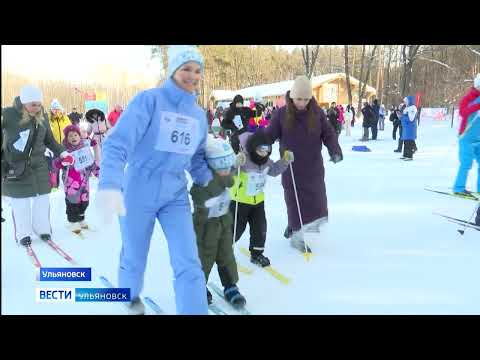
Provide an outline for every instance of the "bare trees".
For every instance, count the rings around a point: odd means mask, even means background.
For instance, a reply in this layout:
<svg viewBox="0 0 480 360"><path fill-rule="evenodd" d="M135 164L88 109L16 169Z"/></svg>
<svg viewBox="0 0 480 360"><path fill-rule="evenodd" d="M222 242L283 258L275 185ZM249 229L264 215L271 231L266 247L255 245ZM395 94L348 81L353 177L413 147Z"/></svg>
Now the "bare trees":
<svg viewBox="0 0 480 360"><path fill-rule="evenodd" d="M310 77L331 72L348 72L348 82L354 77L360 80L360 89L349 95L349 100L361 103L367 85L376 86L378 96L386 104L396 104L413 91L422 93L422 103L426 106L441 106L455 103L471 82L476 73L480 72L480 45L356 45L332 46L304 45L290 52L278 46L215 45L211 46L200 46L205 59L206 69L202 87L202 105L213 89L235 89L265 83L294 79L296 75L305 74ZM156 54L165 70L168 64L165 45L158 45Z"/></svg>
<svg viewBox="0 0 480 360"><path fill-rule="evenodd" d="M361 102L365 92L366 87L370 74L373 61L375 58L375 53L377 49L378 45L374 45L372 50L367 60L366 69L365 68L365 61L366 45L362 45L362 50L361 65L359 81L358 96L358 109L362 108L361 107ZM363 77L364 72L367 74ZM356 112L359 114L359 111Z"/></svg>
<svg viewBox="0 0 480 360"><path fill-rule="evenodd" d="M348 100L349 104L352 104L352 96L350 80L349 58L348 51L348 45L344 45L344 52L345 68L346 80L347 88Z"/></svg>
<svg viewBox="0 0 480 360"><path fill-rule="evenodd" d="M303 47L302 49L302 53L303 59L305 66L305 74L310 80L312 76L314 71L316 62L318 55L319 49L319 45L314 46L313 49L309 49L309 45L305 45L305 50Z"/></svg>

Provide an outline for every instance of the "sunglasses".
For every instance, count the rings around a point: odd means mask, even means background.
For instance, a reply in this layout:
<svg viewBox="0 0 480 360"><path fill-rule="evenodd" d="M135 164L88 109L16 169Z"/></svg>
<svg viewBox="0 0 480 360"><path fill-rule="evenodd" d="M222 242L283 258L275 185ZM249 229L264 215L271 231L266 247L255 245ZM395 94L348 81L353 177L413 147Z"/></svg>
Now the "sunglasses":
<svg viewBox="0 0 480 360"><path fill-rule="evenodd" d="M271 148L269 145L259 145L258 147L257 145L257 150L260 151L265 152L269 152Z"/></svg>

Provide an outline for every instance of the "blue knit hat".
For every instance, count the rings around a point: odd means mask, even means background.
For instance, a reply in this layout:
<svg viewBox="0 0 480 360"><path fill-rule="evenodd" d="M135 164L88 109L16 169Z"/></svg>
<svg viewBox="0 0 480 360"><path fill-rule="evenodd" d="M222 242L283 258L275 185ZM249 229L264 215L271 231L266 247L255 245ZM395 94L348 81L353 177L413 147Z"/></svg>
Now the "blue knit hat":
<svg viewBox="0 0 480 360"><path fill-rule="evenodd" d="M172 77L176 70L184 64L191 61L197 62L200 66L203 72L204 65L204 61L202 56L196 46L188 45L171 45L168 49L168 63L167 76Z"/></svg>

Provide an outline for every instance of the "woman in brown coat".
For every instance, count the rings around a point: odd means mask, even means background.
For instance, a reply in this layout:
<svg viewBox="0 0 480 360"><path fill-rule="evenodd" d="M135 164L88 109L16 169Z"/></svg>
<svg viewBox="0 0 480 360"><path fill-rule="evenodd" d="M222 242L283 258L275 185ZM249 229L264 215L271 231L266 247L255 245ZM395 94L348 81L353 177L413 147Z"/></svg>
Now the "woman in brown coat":
<svg viewBox="0 0 480 360"><path fill-rule="evenodd" d="M264 129L264 133L269 136L272 143L278 139L280 143L280 156L287 150L293 152L295 160L292 164L295 183L299 201L302 219L305 231L317 231L320 224L328 219L328 212L326 190L324 179L325 172L322 154L322 144L326 145L332 162L336 163L344 159L335 131L328 121L324 113L317 104L312 92L311 81L305 76L298 76L295 81L291 91L286 93L286 105L278 109L273 115L270 125ZM291 229L291 245L301 251L305 251L305 247L294 189L291 171L288 170L282 173L282 183L288 216L288 229Z"/></svg>

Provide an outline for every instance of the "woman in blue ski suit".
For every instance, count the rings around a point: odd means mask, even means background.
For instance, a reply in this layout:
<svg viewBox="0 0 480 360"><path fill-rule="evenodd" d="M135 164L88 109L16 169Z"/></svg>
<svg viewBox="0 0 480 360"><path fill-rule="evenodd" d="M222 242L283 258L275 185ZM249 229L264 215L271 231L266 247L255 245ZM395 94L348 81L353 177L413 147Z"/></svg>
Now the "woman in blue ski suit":
<svg viewBox="0 0 480 360"><path fill-rule="evenodd" d="M118 214L122 239L119 272L119 287L131 289L131 313L142 314L144 308L139 296L142 289L150 242L156 218L160 223L168 243L171 264L174 274L174 285L177 314L208 314L204 276L198 254L187 188L187 181L184 170L189 171L195 183L206 186L213 177L205 159L205 150L208 124L205 120L205 112L196 103L196 91L204 66L203 58L195 46L170 46L168 53L168 78L162 86L139 93L129 104L104 144L97 200L108 219L108 214Z"/></svg>

